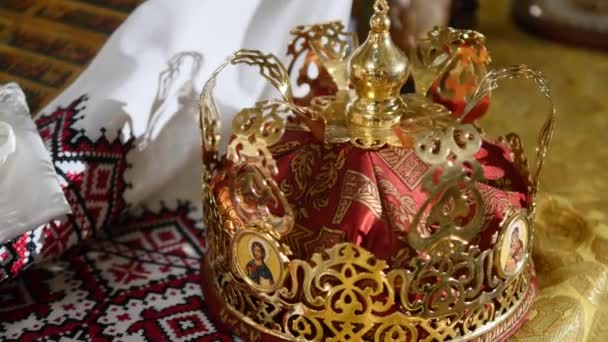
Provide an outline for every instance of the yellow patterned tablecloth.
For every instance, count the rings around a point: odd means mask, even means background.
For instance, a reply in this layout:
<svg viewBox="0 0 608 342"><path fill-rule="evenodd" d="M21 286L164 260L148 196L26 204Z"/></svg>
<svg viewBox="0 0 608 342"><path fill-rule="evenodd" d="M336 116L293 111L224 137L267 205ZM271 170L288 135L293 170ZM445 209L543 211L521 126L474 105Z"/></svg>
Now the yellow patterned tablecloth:
<svg viewBox="0 0 608 342"><path fill-rule="evenodd" d="M516 335L513 341L608 341L608 53L567 46L527 34L514 25L510 15L510 0L487 0L481 2L480 25L478 29L486 35L495 68L515 64L527 64L539 68L551 82L553 94L558 113L557 127L542 178L542 195L537 216L534 258L536 265L540 291L528 321ZM541 96L533 95L533 86L525 83L507 84L505 88L497 90L484 127L505 131L515 120L517 129L528 142L526 148L531 151L535 141L533 135L540 125L547 104Z"/></svg>

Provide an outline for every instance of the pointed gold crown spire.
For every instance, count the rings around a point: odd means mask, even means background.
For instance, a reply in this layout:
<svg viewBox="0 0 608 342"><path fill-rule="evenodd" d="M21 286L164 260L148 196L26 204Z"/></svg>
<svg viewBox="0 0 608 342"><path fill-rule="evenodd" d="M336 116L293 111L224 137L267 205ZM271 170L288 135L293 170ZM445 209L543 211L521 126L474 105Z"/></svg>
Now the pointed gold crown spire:
<svg viewBox="0 0 608 342"><path fill-rule="evenodd" d="M390 34L390 20L388 16L389 6L387 0L376 0L374 4L374 14L371 19L370 24L371 30L367 39L353 54L349 62L350 76L356 92L356 96L348 107L348 123L350 127L391 128L397 125L400 121L405 105L400 95L400 90L407 80L410 72L409 61L405 54L392 40ZM370 139L374 139L374 131L370 130Z"/></svg>

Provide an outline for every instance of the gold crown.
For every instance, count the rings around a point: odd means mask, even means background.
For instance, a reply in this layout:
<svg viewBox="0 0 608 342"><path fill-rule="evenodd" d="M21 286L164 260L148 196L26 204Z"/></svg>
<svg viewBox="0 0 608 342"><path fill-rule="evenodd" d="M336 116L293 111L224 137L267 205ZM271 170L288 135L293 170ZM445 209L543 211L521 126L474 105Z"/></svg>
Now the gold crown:
<svg viewBox="0 0 608 342"><path fill-rule="evenodd" d="M338 23L298 27L291 31L295 37L287 49L292 61L286 69L275 56L251 50L239 50L215 71L201 93L201 121L203 165L202 191L208 250L203 266L203 290L213 319L221 326L249 340L340 341L392 341L497 340L506 338L521 325L534 297L535 284L531 253L534 211L540 171L552 133L555 111L553 104L539 136L535 168L529 169L519 136L512 134L490 141L473 121L486 109L490 94L501 79L531 78L550 101L548 84L537 71L523 65L487 72L488 56L481 33L437 28L419 42L409 59L390 39L387 0L376 0L369 37L362 45ZM253 67L279 91L281 98L259 102L253 107L240 110L232 122L232 137L225 156L219 157L220 114L212 96L217 76L226 66L243 64ZM490 182L484 178L487 167L480 150L502 161L509 176ZM352 222L371 229L391 227L383 243L353 227ZM288 75L298 70L297 85L309 85L309 94L295 98ZM508 182L519 182L519 198L497 200L497 193L504 194ZM401 89L412 73L418 93L401 95ZM304 228L302 222L328 222L327 226ZM398 166L390 160L403 161L403 155L411 158ZM373 160L388 161L385 169ZM397 188L390 181L410 186ZM348 229L362 234L344 235ZM397 176L380 179L383 173ZM387 203L388 195L398 199Z"/></svg>

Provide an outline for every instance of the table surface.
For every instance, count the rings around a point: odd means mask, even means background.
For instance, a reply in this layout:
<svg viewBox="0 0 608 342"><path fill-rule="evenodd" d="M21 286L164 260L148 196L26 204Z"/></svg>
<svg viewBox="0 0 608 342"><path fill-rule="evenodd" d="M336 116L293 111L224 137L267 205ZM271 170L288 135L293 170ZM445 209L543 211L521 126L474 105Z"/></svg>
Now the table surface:
<svg viewBox="0 0 608 342"><path fill-rule="evenodd" d="M574 47L551 41L526 33L514 24L510 14L511 0L481 1L479 30L485 35L492 59L492 69L515 64L526 64L540 69L549 80L558 114L554 137L541 179L541 197L537 219L534 258L538 274L540 293L528 321L513 340L520 341L554 340L573 341L608 341L608 238L608 148L604 148L608 142L608 52ZM547 100L534 92L532 82L510 81L506 86L495 91L491 108L482 125L490 131L507 131L510 127L521 133L529 153L536 143L535 136L547 112Z"/></svg>

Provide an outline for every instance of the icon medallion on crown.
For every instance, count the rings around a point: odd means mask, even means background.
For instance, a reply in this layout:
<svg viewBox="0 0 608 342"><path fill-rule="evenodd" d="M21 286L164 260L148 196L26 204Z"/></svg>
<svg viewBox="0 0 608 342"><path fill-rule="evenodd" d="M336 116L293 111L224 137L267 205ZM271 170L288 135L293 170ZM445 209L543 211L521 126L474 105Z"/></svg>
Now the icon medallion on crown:
<svg viewBox="0 0 608 342"><path fill-rule="evenodd" d="M200 113L203 164L202 191L208 251L202 263L202 286L212 319L221 327L251 341L389 341L502 340L512 335L527 317L536 289L531 252L534 233L534 213L540 173L552 135L555 113L547 82L538 71L523 65L489 71L490 58L481 33L437 27L407 55L390 38L387 0L376 0L368 38L362 44L338 22L296 27L287 50L290 61L286 68L275 56L252 50L239 50L214 72L202 91ZM492 92L503 79L531 79L550 104L546 120L538 135L534 165L528 162L519 136L513 133L500 137L488 137L478 122L490 105ZM252 67L276 89L278 96L239 110L232 121L232 134L226 150L220 151L220 113L212 95L217 79L225 68L240 65ZM408 79L414 79L416 92L403 94L401 90ZM294 89L306 86L309 92L296 97Z"/></svg>

